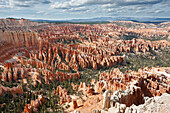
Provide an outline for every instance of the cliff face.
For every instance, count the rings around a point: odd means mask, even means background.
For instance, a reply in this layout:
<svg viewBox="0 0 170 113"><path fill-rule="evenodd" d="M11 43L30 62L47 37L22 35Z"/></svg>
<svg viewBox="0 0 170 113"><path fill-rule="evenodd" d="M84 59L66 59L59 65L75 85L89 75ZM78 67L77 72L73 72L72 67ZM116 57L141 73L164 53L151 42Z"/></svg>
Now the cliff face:
<svg viewBox="0 0 170 113"><path fill-rule="evenodd" d="M28 47L37 45L37 42L38 34L34 32L22 31L1 31L0 34L0 41L4 41L14 45L17 47Z"/></svg>
<svg viewBox="0 0 170 113"><path fill-rule="evenodd" d="M27 19L18 19L20 20L12 19L0 19L0 54L0 62L4 61L13 57L15 54L24 52L27 50L37 50L38 46L38 33L33 29L42 29L44 24L41 24L36 22L32 22Z"/></svg>
<svg viewBox="0 0 170 113"><path fill-rule="evenodd" d="M1 31L0 34L0 43L1 41L0 49L1 47L0 52L0 62L5 61L5 57L7 60L11 56L15 55L15 54L20 52L20 53L26 50L33 50L38 48L38 42L37 37L38 39L38 34L34 32L22 31L4 31L6 32Z"/></svg>

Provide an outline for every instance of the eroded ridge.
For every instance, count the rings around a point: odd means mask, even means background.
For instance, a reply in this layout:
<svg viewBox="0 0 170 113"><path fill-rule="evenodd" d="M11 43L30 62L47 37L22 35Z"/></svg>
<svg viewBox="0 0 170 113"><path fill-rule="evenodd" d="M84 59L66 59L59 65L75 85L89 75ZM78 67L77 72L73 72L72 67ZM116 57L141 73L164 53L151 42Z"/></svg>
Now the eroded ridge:
<svg viewBox="0 0 170 113"><path fill-rule="evenodd" d="M25 112L29 113L34 112L51 112L98 113L112 112L125 113L131 113L132 111L141 112L154 111L152 112L167 112L168 108L164 111L165 104L168 103L170 90L170 79L169 56L168 58L170 44L169 39L169 23L162 23L157 25L151 24L138 23L129 21L117 21L105 24L77 24L63 23L59 24L51 23L42 23L32 22L26 19L14 20L16 19L1 19L0 22L0 94L0 111L9 112ZM152 105L158 105L158 107L153 110L151 109ZM159 103L161 98L164 102ZM146 62L151 62L150 64Z"/></svg>

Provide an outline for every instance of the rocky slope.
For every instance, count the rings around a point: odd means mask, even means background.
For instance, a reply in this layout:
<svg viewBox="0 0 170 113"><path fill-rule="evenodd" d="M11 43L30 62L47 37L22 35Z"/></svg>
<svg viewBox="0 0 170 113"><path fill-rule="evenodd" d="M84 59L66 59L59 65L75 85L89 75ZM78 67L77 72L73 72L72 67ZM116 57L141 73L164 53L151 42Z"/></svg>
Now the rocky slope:
<svg viewBox="0 0 170 113"><path fill-rule="evenodd" d="M144 67L139 63L140 67L139 71L127 70L121 73L120 69L124 64L128 64L126 60L129 54L138 57L137 55L147 55L153 58L155 57L159 51L168 50L170 46L170 42L165 38L169 36L169 28L165 27L160 27L155 25L145 24L140 24L129 22L102 24L87 25L83 24L58 24L38 23L23 19L19 20L11 19L2 19L0 22L1 27L0 32L0 90L1 100L0 105L2 106L0 110L7 112L33 112L65 112L80 112L85 113L95 112L93 113L114 111L117 112L131 112L133 108L134 111L147 112L150 108L149 102L146 98L151 100L155 100L157 104L159 100L153 99L157 96L166 95L165 98L169 98L170 88L169 67L151 67L153 68ZM148 107L143 111L140 110L145 107ZM16 107L19 111L14 111ZM157 111L162 111L162 108ZM19 101L18 98L22 98ZM7 99L5 96L7 94Z"/></svg>

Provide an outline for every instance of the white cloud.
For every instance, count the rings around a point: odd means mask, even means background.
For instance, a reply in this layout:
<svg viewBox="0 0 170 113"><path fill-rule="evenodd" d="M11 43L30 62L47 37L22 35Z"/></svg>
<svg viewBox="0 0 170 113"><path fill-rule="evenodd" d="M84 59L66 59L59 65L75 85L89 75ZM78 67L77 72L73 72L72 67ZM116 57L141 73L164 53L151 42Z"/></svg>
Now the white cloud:
<svg viewBox="0 0 170 113"><path fill-rule="evenodd" d="M34 5L41 4L49 4L53 1L51 0L0 0L0 8L12 8L16 7L14 8L19 7L33 7Z"/></svg>
<svg viewBox="0 0 170 113"><path fill-rule="evenodd" d="M99 5L106 4L107 4L111 2L112 4L113 2L113 0L70 0L72 1L60 2L55 2L52 6L51 4L51 8L62 9L67 9L73 7L78 7L90 5L97 5L101 4Z"/></svg>
<svg viewBox="0 0 170 113"><path fill-rule="evenodd" d="M0 8L10 8L10 1L8 0L0 0Z"/></svg>
<svg viewBox="0 0 170 113"><path fill-rule="evenodd" d="M67 9L73 7L91 6L92 5L104 5L106 7L121 6L136 5L138 5L155 4L159 3L163 1L168 1L166 0L68 0L70 1L60 2L56 2L50 6L52 7L50 8L61 9Z"/></svg>
<svg viewBox="0 0 170 113"><path fill-rule="evenodd" d="M147 11L149 15L152 6L152 11L153 13L155 9L156 10L153 6L156 5L159 11L160 5L161 4L163 4L168 3L169 0L66 0L68 1L60 2L56 2L49 7L52 9L54 9L66 12L76 12L82 11L86 12L86 7L88 11L91 12L93 11L93 7L98 7L95 12L96 13L100 14L102 13L106 13L110 15L112 13L116 15L126 14L130 14L130 16L135 15L136 13L140 14L141 13L145 13L146 15ZM157 12L158 14L158 11L154 12L156 13Z"/></svg>
<svg viewBox="0 0 170 113"><path fill-rule="evenodd" d="M153 12L157 14L158 13L164 12L161 10L156 10Z"/></svg>
<svg viewBox="0 0 170 113"><path fill-rule="evenodd" d="M64 18L77 17L75 18L81 17L79 18L84 17L84 18L89 17L106 16L115 15L127 15L132 16L137 14L140 15L151 15L151 13L159 16L160 15L165 15L163 14L166 10L166 15L169 16L168 10L169 12L170 8L170 4L169 0L0 0L0 12L4 14L4 15L12 15L14 11L15 13L13 14L24 15L40 15L46 17L45 15L52 16L50 17ZM8 9L10 9L10 12L7 10ZM9 12L8 14L4 12Z"/></svg>
<svg viewBox="0 0 170 113"><path fill-rule="evenodd" d="M77 12L86 11L90 8L82 7L74 7L76 8L71 8L67 10L69 11L73 11L71 12L79 11Z"/></svg>
<svg viewBox="0 0 170 113"><path fill-rule="evenodd" d="M37 11L39 12L35 12L38 14L45 13L45 11Z"/></svg>

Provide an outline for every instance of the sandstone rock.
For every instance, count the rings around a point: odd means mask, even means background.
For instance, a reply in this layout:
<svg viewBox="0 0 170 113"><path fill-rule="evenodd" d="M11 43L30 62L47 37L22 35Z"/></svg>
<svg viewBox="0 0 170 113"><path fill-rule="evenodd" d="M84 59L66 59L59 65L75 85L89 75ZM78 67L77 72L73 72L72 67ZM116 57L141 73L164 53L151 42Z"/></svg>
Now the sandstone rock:
<svg viewBox="0 0 170 113"><path fill-rule="evenodd" d="M67 94L67 90L64 88L63 90L62 86L58 86L57 88L58 89L54 91L54 95L55 94L60 96L60 102L58 103L63 104L67 102L71 102L72 100L72 98Z"/></svg>
<svg viewBox="0 0 170 113"><path fill-rule="evenodd" d="M16 97L17 95L15 94L23 94L23 90L21 86L22 85L19 85L16 87L11 88L2 86L1 84L0 87L0 96L3 96L4 94L9 92L10 91L13 96Z"/></svg>
<svg viewBox="0 0 170 113"><path fill-rule="evenodd" d="M36 101L32 100L31 99L31 104L26 104L25 109L24 107L24 112L27 113L32 113L32 111L37 112L38 112L38 111L37 107L38 109L45 101L45 99L43 95L38 95L38 99L34 100Z"/></svg>
<svg viewBox="0 0 170 113"><path fill-rule="evenodd" d="M90 95L88 96L93 95L93 90L95 90L91 87L87 89L87 94Z"/></svg>
<svg viewBox="0 0 170 113"><path fill-rule="evenodd" d="M126 109L125 113L129 113L133 112L140 113L155 112L164 113L169 113L170 107L169 108L170 104L169 106L170 101L169 103L170 98L170 94L165 93L161 96L157 96L150 98L147 99L144 104L138 105L140 106L137 106L133 105L129 107L131 108Z"/></svg>
<svg viewBox="0 0 170 113"><path fill-rule="evenodd" d="M111 98L111 101L115 102L113 104L117 102L122 103L120 104L124 104L129 107L130 106L133 104L139 105L140 104L144 103L144 97L142 95L141 89L140 87L132 86L133 87L128 87L128 89L124 91L122 90L120 90L116 92L114 92Z"/></svg>
<svg viewBox="0 0 170 113"><path fill-rule="evenodd" d="M93 113L101 113L101 110L93 110Z"/></svg>
<svg viewBox="0 0 170 113"><path fill-rule="evenodd" d="M110 99L109 90L106 90L103 95L103 107L101 108L105 109L108 109L110 106Z"/></svg>
<svg viewBox="0 0 170 113"><path fill-rule="evenodd" d="M26 104L25 108L24 109L24 113L32 113L32 106L30 104Z"/></svg>
<svg viewBox="0 0 170 113"><path fill-rule="evenodd" d="M73 110L77 108L78 108L77 101L78 100L73 99L72 102L72 108Z"/></svg>
<svg viewBox="0 0 170 113"><path fill-rule="evenodd" d="M33 82L32 83L32 84L35 88L38 84L37 83L41 84L42 85L40 77L39 78L39 73L35 72L31 72L26 74L30 75Z"/></svg>

